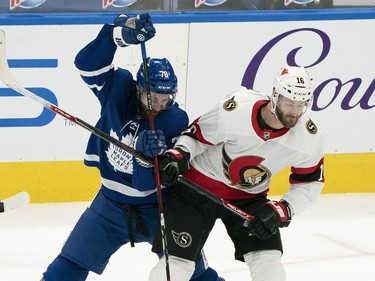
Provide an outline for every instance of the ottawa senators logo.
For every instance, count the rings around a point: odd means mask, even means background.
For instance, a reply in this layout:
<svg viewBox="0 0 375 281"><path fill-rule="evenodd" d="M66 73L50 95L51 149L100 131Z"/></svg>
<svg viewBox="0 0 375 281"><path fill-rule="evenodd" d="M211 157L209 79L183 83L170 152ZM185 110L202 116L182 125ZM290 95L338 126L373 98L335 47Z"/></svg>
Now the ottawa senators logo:
<svg viewBox="0 0 375 281"><path fill-rule="evenodd" d="M234 100L234 97L230 98L229 100L225 101L223 105L223 109L227 111L232 111L237 108L238 103Z"/></svg>
<svg viewBox="0 0 375 281"><path fill-rule="evenodd" d="M182 248L186 248L190 246L192 242L192 236L187 232L182 232L178 233L172 230L172 235L174 240L176 244Z"/></svg>
<svg viewBox="0 0 375 281"><path fill-rule="evenodd" d="M245 190L254 188L259 185L270 179L271 173L266 167L260 164L264 161L264 158L257 156L244 156L233 159L230 158L225 149L225 144L222 149L223 161L222 163L223 167L223 171L226 177L230 180L231 184L235 186L239 189Z"/></svg>
<svg viewBox="0 0 375 281"><path fill-rule="evenodd" d="M311 134L316 134L318 130L317 126L315 125L311 119L309 119L306 123L306 127L307 131Z"/></svg>

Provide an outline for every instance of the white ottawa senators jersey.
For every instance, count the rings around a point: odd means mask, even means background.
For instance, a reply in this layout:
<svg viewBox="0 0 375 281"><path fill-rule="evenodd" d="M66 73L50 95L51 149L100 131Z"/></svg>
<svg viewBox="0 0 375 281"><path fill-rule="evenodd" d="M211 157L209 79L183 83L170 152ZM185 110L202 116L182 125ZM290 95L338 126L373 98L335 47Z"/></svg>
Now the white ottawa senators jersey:
<svg viewBox="0 0 375 281"><path fill-rule="evenodd" d="M266 95L243 88L231 97L215 106L209 111L194 121L178 140L176 146L185 146L191 153L191 171L183 175L220 197L226 199L234 199L251 198L258 194L267 194L272 176L287 167L291 167L290 184L295 186L302 184L318 185L317 189L320 191L323 185L323 158L322 137L316 126L307 116L303 115L293 129L284 128L276 131L270 128L261 128L259 121L261 107L267 105L270 101Z"/></svg>

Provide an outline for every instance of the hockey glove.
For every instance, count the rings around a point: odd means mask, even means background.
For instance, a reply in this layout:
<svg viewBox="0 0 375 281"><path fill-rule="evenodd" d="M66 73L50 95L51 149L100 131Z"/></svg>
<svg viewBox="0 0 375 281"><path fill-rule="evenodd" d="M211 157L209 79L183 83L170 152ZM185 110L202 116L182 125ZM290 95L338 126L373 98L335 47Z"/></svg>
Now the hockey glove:
<svg viewBox="0 0 375 281"><path fill-rule="evenodd" d="M163 133L164 132L160 130L152 131L146 131L146 130L141 132L138 136L136 140L136 144L135 146L136 150L142 153L147 157L151 158L157 155L161 155L164 154L167 149L167 146L165 141L165 137Z"/></svg>
<svg viewBox="0 0 375 281"><path fill-rule="evenodd" d="M145 42L155 36L156 31L154 27L150 15L146 13L138 15L137 17L129 17L123 13L115 19L114 22L115 27L113 31L113 36L115 44L120 47L124 47L133 44L140 44L141 42Z"/></svg>
<svg viewBox="0 0 375 281"><path fill-rule="evenodd" d="M161 184L166 186L170 186L177 182L179 175L185 172L189 171L190 167L189 165L190 153L181 148L177 147L176 148L170 149L160 158L159 162L160 180Z"/></svg>
<svg viewBox="0 0 375 281"><path fill-rule="evenodd" d="M289 204L285 201L269 201L262 206L255 215L253 221L245 221L244 226L248 228L250 235L256 235L259 239L263 240L267 239L276 233L279 227L287 227L291 220L291 208Z"/></svg>

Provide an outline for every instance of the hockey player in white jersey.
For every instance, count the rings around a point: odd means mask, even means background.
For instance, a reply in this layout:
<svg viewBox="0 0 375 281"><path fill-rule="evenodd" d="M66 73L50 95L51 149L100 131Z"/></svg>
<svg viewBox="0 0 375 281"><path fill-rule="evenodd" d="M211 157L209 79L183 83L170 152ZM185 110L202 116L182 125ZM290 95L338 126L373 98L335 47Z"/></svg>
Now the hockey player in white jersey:
<svg viewBox="0 0 375 281"><path fill-rule="evenodd" d="M166 231L174 235L168 239L169 261L172 281L188 281L194 270L194 262L205 243L217 219L221 219L235 247L235 258L246 263L249 268L252 281L284 281L286 275L281 260L283 251L279 228L288 226L294 216L298 215L317 200L324 185L323 166L324 157L322 136L313 121L305 114L313 99L310 77L304 68L286 65L278 73L274 80L272 96L268 99L267 95L243 88L215 106L194 121L187 130L182 133L174 148L169 150L160 160L161 183L168 185L177 183L165 208ZM179 174L254 216L253 220L245 223L242 218L215 203L203 195L177 181ZM272 201L267 198L272 176L287 167L291 167L290 188L282 197L280 201ZM163 280L165 263L162 258L150 273L149 281ZM160 234L154 242L153 250L159 252L161 248Z"/></svg>

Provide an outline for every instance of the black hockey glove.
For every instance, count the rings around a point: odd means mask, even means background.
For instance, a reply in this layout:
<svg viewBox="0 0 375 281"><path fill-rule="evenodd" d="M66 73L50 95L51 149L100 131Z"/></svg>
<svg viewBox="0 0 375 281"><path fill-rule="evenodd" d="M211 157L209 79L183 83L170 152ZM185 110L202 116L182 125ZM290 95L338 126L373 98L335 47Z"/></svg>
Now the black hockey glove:
<svg viewBox="0 0 375 281"><path fill-rule="evenodd" d="M147 41L155 36L156 31L154 27L150 16L147 12L139 15L135 17L129 17L123 13L115 19L114 22L115 27L113 31L114 41L118 47L123 47L134 44L139 44Z"/></svg>
<svg viewBox="0 0 375 281"><path fill-rule="evenodd" d="M254 217L253 221L245 221L244 226L248 228L250 235L256 235L259 239L263 240L267 239L276 233L279 227L286 227L290 224L291 218L291 208L289 204L285 201L269 201L262 206L257 212Z"/></svg>
<svg viewBox="0 0 375 281"><path fill-rule="evenodd" d="M177 182L179 175L185 172L189 171L190 167L189 165L190 153L186 151L181 148L175 147L177 148L170 149L162 156L159 159L159 164L160 180L161 184L166 186L170 186Z"/></svg>

